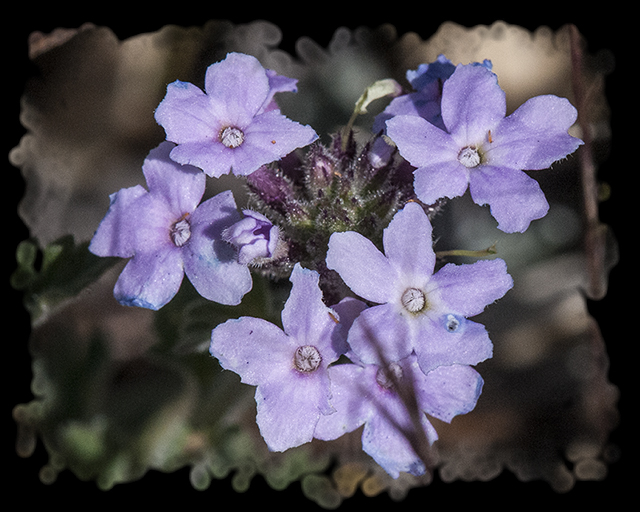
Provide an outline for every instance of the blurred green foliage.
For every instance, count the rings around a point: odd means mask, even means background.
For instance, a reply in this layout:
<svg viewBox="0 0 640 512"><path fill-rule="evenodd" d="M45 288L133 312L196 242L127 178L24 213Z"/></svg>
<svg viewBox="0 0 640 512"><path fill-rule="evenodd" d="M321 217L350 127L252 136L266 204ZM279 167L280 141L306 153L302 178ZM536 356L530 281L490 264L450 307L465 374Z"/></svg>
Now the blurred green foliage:
<svg viewBox="0 0 640 512"><path fill-rule="evenodd" d="M43 321L47 315L65 300L74 297L85 287L96 280L107 270L120 260L117 258L101 258L88 251L89 242L76 244L72 235L66 235L49 244L42 250L34 239L27 239L20 243L16 250L17 267L10 278L11 285L16 289L24 292L24 303L34 324Z"/></svg>

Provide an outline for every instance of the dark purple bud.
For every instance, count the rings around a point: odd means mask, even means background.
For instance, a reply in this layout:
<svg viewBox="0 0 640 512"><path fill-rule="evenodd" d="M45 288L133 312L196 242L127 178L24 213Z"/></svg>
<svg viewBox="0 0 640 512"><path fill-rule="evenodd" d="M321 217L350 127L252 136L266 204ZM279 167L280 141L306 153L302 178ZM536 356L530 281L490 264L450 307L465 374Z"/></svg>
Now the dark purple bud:
<svg viewBox="0 0 640 512"><path fill-rule="evenodd" d="M257 194L260 200L269 207L278 212L284 215L295 212L298 208L295 202L295 196L292 184L289 180L278 172L265 166L264 165L247 177L247 183L250 189L253 193Z"/></svg>

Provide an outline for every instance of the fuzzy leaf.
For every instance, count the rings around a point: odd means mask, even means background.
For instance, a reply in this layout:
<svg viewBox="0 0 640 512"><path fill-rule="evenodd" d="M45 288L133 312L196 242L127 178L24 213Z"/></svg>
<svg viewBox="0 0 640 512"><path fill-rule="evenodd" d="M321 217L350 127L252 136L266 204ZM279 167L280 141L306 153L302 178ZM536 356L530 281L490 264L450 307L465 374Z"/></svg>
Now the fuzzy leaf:
<svg viewBox="0 0 640 512"><path fill-rule="evenodd" d="M11 284L15 289L24 291L24 305L30 313L34 324L43 320L47 312L64 300L75 296L85 287L96 280L109 268L119 260L119 258L104 258L96 256L88 251L88 242L75 244L73 236L67 235L51 243L42 250L42 268L37 268L37 257L39 249L37 243L32 239L21 242L16 251L17 268L11 276Z"/></svg>

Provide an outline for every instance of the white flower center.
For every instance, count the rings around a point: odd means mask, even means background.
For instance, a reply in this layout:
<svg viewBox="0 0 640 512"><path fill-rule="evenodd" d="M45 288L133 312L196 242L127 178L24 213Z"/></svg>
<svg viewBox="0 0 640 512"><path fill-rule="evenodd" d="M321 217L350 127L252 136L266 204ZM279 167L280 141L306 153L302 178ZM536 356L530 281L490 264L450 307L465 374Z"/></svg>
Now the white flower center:
<svg viewBox="0 0 640 512"><path fill-rule="evenodd" d="M183 217L174 224L170 231L170 236L172 241L177 247L181 247L190 239L191 235L190 225L187 219Z"/></svg>
<svg viewBox="0 0 640 512"><path fill-rule="evenodd" d="M238 128L231 126L225 128L221 131L219 136L220 142L224 145L229 148L236 148L241 145L244 141L244 133Z"/></svg>
<svg viewBox="0 0 640 512"><path fill-rule="evenodd" d="M481 157L478 151L475 147L470 146L462 149L459 153L457 158L459 162L463 165L468 168L473 168L479 165L481 161Z"/></svg>
<svg viewBox="0 0 640 512"><path fill-rule="evenodd" d="M426 304L426 299L425 295L423 291L417 288L409 288L402 294L401 301L402 305L405 309L411 313L417 313L421 311L425 308Z"/></svg>
<svg viewBox="0 0 640 512"><path fill-rule="evenodd" d="M297 347L294 357L294 365L297 370L304 373L309 373L315 371L320 365L322 358L318 350L314 347L310 345Z"/></svg>

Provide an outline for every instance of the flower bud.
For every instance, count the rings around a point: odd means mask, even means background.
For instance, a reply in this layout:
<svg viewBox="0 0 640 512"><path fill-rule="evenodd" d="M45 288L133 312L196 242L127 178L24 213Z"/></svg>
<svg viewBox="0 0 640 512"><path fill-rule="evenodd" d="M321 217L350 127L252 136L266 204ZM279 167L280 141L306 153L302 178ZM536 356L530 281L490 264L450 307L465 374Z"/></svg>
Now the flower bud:
<svg viewBox="0 0 640 512"><path fill-rule="evenodd" d="M238 250L238 262L245 265L248 264L257 258L271 258L274 254L278 242L279 234L279 228L271 223L265 216L251 210L243 210L244 218L223 231L223 239L235 246Z"/></svg>
<svg viewBox="0 0 640 512"><path fill-rule="evenodd" d="M297 205L295 193L292 183L279 172L273 170L267 167L263 166L247 177L247 184L250 191L257 195L260 201L270 208L283 215L298 213L299 208Z"/></svg>
<svg viewBox="0 0 640 512"><path fill-rule="evenodd" d="M370 164L376 169L381 169L389 163L395 150L395 146L388 143L384 137L377 137L374 141L370 151L367 155Z"/></svg>

